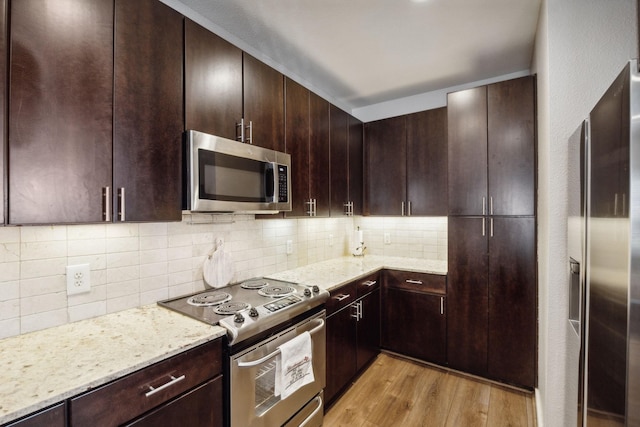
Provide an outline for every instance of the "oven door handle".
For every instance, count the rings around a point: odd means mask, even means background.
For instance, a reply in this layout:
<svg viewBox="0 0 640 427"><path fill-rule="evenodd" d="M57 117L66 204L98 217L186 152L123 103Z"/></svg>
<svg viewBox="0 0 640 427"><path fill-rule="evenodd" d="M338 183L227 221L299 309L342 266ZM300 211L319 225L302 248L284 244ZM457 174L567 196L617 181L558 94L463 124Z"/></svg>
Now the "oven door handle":
<svg viewBox="0 0 640 427"><path fill-rule="evenodd" d="M299 424L299 427L303 427L307 425L307 423L313 419L316 415L323 407L323 401L322 397L319 395L313 400L317 400L318 405L308 417L303 421Z"/></svg>
<svg viewBox="0 0 640 427"><path fill-rule="evenodd" d="M257 366L278 355L281 353L279 348L271 353L259 359L253 361L247 362L238 362L238 367L243 368L253 367ZM325 319L314 319L320 322L320 324L309 331L309 334L311 335L325 327Z"/></svg>

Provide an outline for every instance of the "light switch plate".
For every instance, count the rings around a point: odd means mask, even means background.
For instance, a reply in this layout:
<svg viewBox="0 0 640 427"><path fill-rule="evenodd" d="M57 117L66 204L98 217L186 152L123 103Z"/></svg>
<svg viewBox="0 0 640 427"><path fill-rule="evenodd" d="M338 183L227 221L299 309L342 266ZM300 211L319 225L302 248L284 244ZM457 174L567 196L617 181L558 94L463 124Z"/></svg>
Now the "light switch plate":
<svg viewBox="0 0 640 427"><path fill-rule="evenodd" d="M384 244L391 244L391 242L390 233L384 233Z"/></svg>
<svg viewBox="0 0 640 427"><path fill-rule="evenodd" d="M67 294L70 295L89 292L91 288L90 281L90 264L81 264L79 265L71 265L66 267L67 287Z"/></svg>

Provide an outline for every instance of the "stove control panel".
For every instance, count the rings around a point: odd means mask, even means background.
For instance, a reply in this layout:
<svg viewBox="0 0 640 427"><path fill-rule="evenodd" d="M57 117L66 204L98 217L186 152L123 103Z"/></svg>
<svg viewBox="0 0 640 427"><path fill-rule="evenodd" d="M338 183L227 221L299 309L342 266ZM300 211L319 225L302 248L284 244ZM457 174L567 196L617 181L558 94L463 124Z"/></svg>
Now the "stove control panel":
<svg viewBox="0 0 640 427"><path fill-rule="evenodd" d="M302 301L302 299L296 295L292 295L287 297L279 299L277 301L264 305L265 308L271 312L275 312L279 310L283 309L291 305Z"/></svg>

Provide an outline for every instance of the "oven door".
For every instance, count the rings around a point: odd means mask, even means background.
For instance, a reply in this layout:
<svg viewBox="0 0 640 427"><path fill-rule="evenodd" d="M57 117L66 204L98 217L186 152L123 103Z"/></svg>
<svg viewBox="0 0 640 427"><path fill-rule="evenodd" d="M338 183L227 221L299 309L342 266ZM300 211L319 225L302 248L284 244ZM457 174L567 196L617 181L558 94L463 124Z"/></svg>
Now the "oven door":
<svg viewBox="0 0 640 427"><path fill-rule="evenodd" d="M325 387L325 349L326 343L325 322L326 312L323 310L315 315L237 354L231 356L230 377L230 385L231 427L252 427L281 426L304 408L311 406L314 420L323 412L313 410L318 404L315 400ZM274 393L276 366L279 356L279 346L305 332L310 332L312 345L312 363L315 381L305 385L284 399Z"/></svg>

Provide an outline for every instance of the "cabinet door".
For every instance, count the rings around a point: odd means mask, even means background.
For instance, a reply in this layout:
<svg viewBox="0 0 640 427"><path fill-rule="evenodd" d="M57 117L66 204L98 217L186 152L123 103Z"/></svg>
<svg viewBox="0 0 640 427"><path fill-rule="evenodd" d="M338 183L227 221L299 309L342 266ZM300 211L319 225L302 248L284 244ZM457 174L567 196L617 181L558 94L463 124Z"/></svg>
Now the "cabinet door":
<svg viewBox="0 0 640 427"><path fill-rule="evenodd" d="M383 348L408 356L435 363L446 364L446 346L447 341L446 318L443 308L444 296L387 288L385 292L385 317L383 321Z"/></svg>
<svg viewBox="0 0 640 427"><path fill-rule="evenodd" d="M331 178L330 182L331 202L330 210L331 216L335 217L344 215L345 211L344 204L349 201L349 161L348 130L349 115L345 112L333 105L330 105L330 172Z"/></svg>
<svg viewBox="0 0 640 427"><path fill-rule="evenodd" d="M183 96L183 16L157 0L141 0L133 2L126 0L116 0L115 41L114 133L113 137L114 163L114 205L118 213L115 221L181 221L181 179L182 137L184 129ZM124 196L116 197L122 187L125 192Z"/></svg>
<svg viewBox="0 0 640 427"><path fill-rule="evenodd" d="M8 222L15 224L102 222L103 205L102 188L111 186L112 178L113 50L113 0L69 0L62 5L54 0L22 0L11 3L10 47L11 51L8 158L10 163L8 190L9 203Z"/></svg>
<svg viewBox="0 0 640 427"><path fill-rule="evenodd" d="M530 76L492 84L487 87L488 135L488 177L489 213L495 215L535 215L535 82L534 77Z"/></svg>
<svg viewBox="0 0 640 427"><path fill-rule="evenodd" d="M492 235L489 239L489 266L488 373L490 377L513 384L530 388L535 387L536 343L536 243L535 218L493 218Z"/></svg>
<svg viewBox="0 0 640 427"><path fill-rule="evenodd" d="M483 215L483 204L486 210L487 196L487 90L486 86L475 88L448 94L447 116L448 128L448 193L449 215Z"/></svg>
<svg viewBox="0 0 640 427"><path fill-rule="evenodd" d="M411 203L410 215L436 215L445 216L448 210L447 197L447 111L446 107L411 114L407 116L407 203Z"/></svg>
<svg viewBox="0 0 640 427"><path fill-rule="evenodd" d="M284 213L288 217L305 216L309 207L305 203L309 198L309 105L309 91L294 81L287 78L285 82L285 91L286 113L285 121L286 131L286 151L291 157L291 187L292 211Z"/></svg>
<svg viewBox="0 0 640 427"><path fill-rule="evenodd" d="M365 214L374 215L401 215L406 198L406 164L405 117L401 116L392 118L366 123L365 128L366 153L367 161L365 200L366 205Z"/></svg>
<svg viewBox="0 0 640 427"><path fill-rule="evenodd" d="M323 99L310 91L310 146L309 171L310 194L311 198L316 200L316 216L328 217L330 212L330 194L329 187L330 177L329 173L330 153L330 141L329 102Z"/></svg>
<svg viewBox="0 0 640 427"><path fill-rule="evenodd" d="M349 382L356 372L356 330L354 318L354 308L350 305L327 317L326 322L326 386L324 390L325 402L330 403L337 395Z"/></svg>
<svg viewBox="0 0 640 427"><path fill-rule="evenodd" d="M252 124L251 137L251 143L266 148L279 151L284 151L284 84L283 75L279 72L246 53L243 53L243 79L244 83L243 102L245 125L249 125L249 120Z"/></svg>
<svg viewBox="0 0 640 427"><path fill-rule="evenodd" d="M353 203L353 215L362 215L363 211L363 163L364 159L363 144L363 126L362 122L353 116L349 116L348 123L348 143L349 151L348 155L349 159L349 201Z"/></svg>
<svg viewBox="0 0 640 427"><path fill-rule="evenodd" d="M8 169L6 164L7 132L8 126L7 121L8 113L7 109L8 103L8 89L7 84L3 84L0 88L0 150L4 154L0 156L0 199L2 203L0 206L0 224L5 224L6 220L6 207L7 197L5 187L6 174ZM8 74L8 22L8 0L0 0L0 54L3 58L0 62L0 81L7 82Z"/></svg>
<svg viewBox="0 0 640 427"><path fill-rule="evenodd" d="M240 133L236 126L242 117L243 54L240 49L190 20L185 18L185 127L189 130L195 130L235 140Z"/></svg>
<svg viewBox="0 0 640 427"><path fill-rule="evenodd" d="M4 425L6 427L64 427L67 425L66 418L66 408L65 403L60 403L47 409L42 410L23 419Z"/></svg>
<svg viewBox="0 0 640 427"><path fill-rule="evenodd" d="M487 370L488 281L488 246L486 234L488 230L486 219L474 217L470 218L454 217L450 216L448 220L448 260L449 264L447 302L449 316L447 324L448 362L452 368L484 376Z"/></svg>
<svg viewBox="0 0 640 427"><path fill-rule="evenodd" d="M357 359L356 370L359 371L375 358L380 353L380 290L377 289L360 299L359 303L361 308L361 317L357 324Z"/></svg>
<svg viewBox="0 0 640 427"><path fill-rule="evenodd" d="M154 410L133 422L125 424L126 426L145 427L168 426L195 426L222 427L223 423L223 418L222 414L223 408L222 375L188 392L174 400L162 405Z"/></svg>

